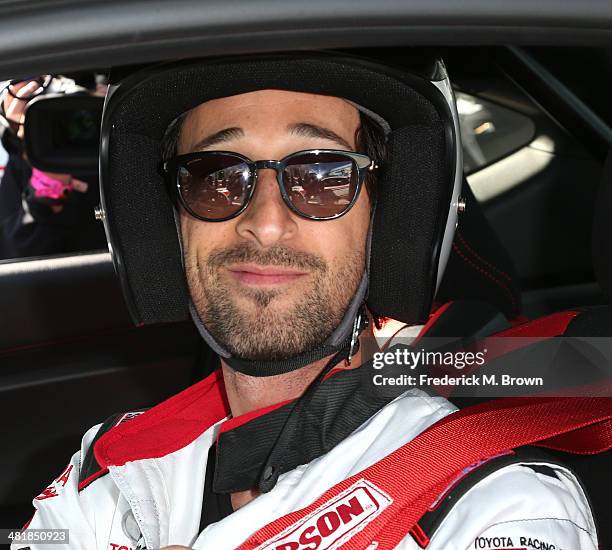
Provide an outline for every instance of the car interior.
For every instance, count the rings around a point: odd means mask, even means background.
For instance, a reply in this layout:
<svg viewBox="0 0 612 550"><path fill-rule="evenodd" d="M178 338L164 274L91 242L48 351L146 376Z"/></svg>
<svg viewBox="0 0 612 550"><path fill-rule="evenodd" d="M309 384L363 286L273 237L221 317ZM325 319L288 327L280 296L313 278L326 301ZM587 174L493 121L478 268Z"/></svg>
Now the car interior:
<svg viewBox="0 0 612 550"><path fill-rule="evenodd" d="M477 338L565 310L597 311L596 320L585 323L581 336L602 336L611 334L609 283L612 247L602 244L602 232L612 234L604 209L612 207L610 191L603 193L603 168L612 138L612 109L603 83L612 81L612 48L605 46L610 34L573 35L568 46L558 28L552 29L545 40L527 25L524 36L515 29L496 37L490 29L471 35L453 32L446 23L432 36L423 28L408 41L404 33L390 33L385 42L372 46L374 33L366 33L361 41L346 33L297 36L286 47L332 48L380 59L401 67L406 48L435 49L444 58L455 88L464 144L464 211L461 216L449 263L435 300L437 306L453 301L455 310L446 327L448 337ZM131 322L108 249L99 249L44 256L0 259L0 431L4 443L0 448L0 526L23 525L31 515L31 500L60 471L79 446L83 432L115 413L153 406L206 376L218 366L218 358L206 345L191 322L135 327ZM16 41L12 53L0 55L0 70L5 80L38 73L69 74L75 70L105 73L118 64L153 62L173 57L217 54L231 42L235 51L252 52L252 41L221 32L224 10L216 4L205 29L217 29L217 34L190 36L198 46L189 51L189 35L166 45L163 38L164 21L157 21L157 41L136 38L112 46L110 38L95 41L88 65L86 55L71 55L79 40L55 42L45 32L40 35L41 44L49 40L48 53L40 54ZM602 549L612 536L605 522L610 453L596 457L572 458L570 464L585 477L599 521ZM10 12L16 29L32 24L28 16ZM178 33L169 19L164 26L171 37ZM279 41L271 41L265 49L279 49ZM81 5L83 17L94 15ZM432 45L434 35L444 46ZM364 25L364 14L355 16ZM118 51L131 51L123 58Z"/></svg>

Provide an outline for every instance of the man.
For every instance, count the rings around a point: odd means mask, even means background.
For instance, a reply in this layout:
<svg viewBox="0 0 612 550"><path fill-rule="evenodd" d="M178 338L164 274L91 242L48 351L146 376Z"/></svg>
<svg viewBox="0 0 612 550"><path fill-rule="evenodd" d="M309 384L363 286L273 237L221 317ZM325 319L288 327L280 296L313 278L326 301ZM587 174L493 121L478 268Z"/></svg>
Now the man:
<svg viewBox="0 0 612 550"><path fill-rule="evenodd" d="M456 409L446 400L415 389L383 396L369 384L368 348L375 316L365 309L365 285L375 269L369 247L377 244L373 219L384 207L379 170L388 172L395 146L386 120L368 106L343 96L266 85L272 75L246 90L236 83L237 94L216 95L194 105L176 119L155 151L165 150L165 167L175 199L175 214L194 322L222 359L220 371L149 411L126 413L88 431L70 465L34 502L37 509L29 528L69 528L70 548L148 548L237 548L272 521L308 506L339 483L376 464ZM513 460L465 488L457 504L448 508L431 532L407 528L398 548L598 548L595 527L586 497L575 477L564 466ZM289 533L266 541L262 549L336 548L361 530L392 501L382 488L358 481L351 499L321 505L306 518L290 525ZM266 72L292 68L306 78L339 62L272 60ZM413 337L424 331L422 325L412 325L403 334ZM205 76L214 83L215 66ZM441 204L446 221L449 203ZM330 182L322 195L320 181ZM383 155L385 135L390 151Z"/></svg>

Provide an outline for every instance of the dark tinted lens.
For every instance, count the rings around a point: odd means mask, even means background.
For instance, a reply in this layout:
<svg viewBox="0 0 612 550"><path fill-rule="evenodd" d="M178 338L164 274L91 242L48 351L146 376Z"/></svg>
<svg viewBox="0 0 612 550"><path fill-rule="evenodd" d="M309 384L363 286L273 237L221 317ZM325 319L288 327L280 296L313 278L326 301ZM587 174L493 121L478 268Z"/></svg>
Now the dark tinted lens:
<svg viewBox="0 0 612 550"><path fill-rule="evenodd" d="M241 209L247 200L251 187L251 172L247 164L239 158L230 155L216 153L187 161L179 168L178 175L181 195L187 206L197 215L210 220L217 220L230 217Z"/></svg>
<svg viewBox="0 0 612 550"><path fill-rule="evenodd" d="M283 173L285 189L292 203L299 211L308 216L317 217L332 217L343 213L351 204L355 196L358 183L358 170L356 164L350 157L333 153L307 153L295 157L290 160Z"/></svg>

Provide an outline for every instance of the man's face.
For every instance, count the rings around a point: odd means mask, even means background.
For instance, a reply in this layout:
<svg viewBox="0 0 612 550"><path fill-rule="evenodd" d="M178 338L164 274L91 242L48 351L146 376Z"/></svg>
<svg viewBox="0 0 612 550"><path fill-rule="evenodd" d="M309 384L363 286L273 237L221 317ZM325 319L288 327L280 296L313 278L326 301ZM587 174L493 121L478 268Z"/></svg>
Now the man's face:
<svg viewBox="0 0 612 550"><path fill-rule="evenodd" d="M365 249L370 216L370 205L367 193L363 190L354 206L346 215L334 220L318 221L301 218L292 212L283 202L274 170L263 169L258 172L256 188L248 208L236 218L222 222L206 222L195 219L181 209L180 218L187 278L193 301L203 321L216 340L235 355L253 359L277 359L294 355L324 341L338 325L361 280L365 264ZM183 123L178 146L178 154L202 150L220 150L237 152L253 160L278 160L294 152L316 148L355 150L355 138L360 119L357 109L342 99L325 96L274 90L264 90L206 102L191 111Z"/></svg>

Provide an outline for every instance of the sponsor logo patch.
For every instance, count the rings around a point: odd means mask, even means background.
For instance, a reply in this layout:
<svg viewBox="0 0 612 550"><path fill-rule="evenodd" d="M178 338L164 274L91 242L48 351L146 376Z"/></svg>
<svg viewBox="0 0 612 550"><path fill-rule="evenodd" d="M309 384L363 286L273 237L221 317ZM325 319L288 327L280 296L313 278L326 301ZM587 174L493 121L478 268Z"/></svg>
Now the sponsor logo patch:
<svg viewBox="0 0 612 550"><path fill-rule="evenodd" d="M115 427L130 420L131 420L144 413L146 411L136 411L132 412L129 412L122 415L119 419L114 426Z"/></svg>
<svg viewBox="0 0 612 550"><path fill-rule="evenodd" d="M68 481L71 473L73 469L73 464L69 464L62 472L59 477L55 479L53 483L43 490L42 493L35 497L35 500L43 500L54 497L58 496L58 491L57 484L64 488Z"/></svg>
<svg viewBox="0 0 612 550"><path fill-rule="evenodd" d="M564 550L547 540L517 535L513 535L513 537L507 536L500 536L488 537L484 536L476 537L473 548L477 549L494 550Z"/></svg>
<svg viewBox="0 0 612 550"><path fill-rule="evenodd" d="M309 514L284 530L284 531L260 545L256 550L332 550L337 548L363 529L394 501L388 495L368 480L361 479L344 491L326 502Z"/></svg>

